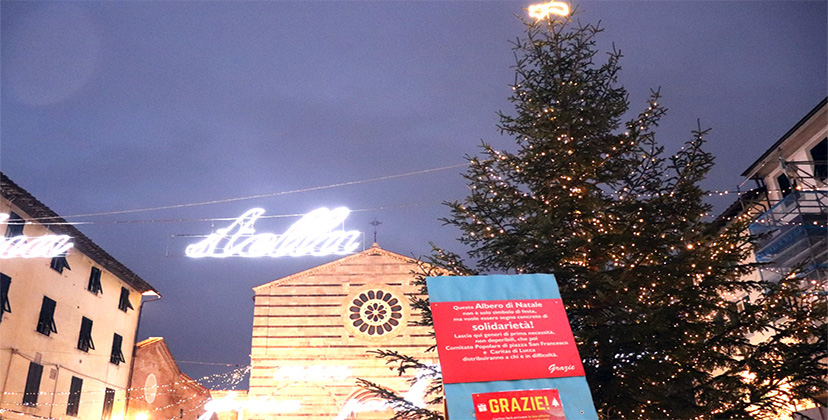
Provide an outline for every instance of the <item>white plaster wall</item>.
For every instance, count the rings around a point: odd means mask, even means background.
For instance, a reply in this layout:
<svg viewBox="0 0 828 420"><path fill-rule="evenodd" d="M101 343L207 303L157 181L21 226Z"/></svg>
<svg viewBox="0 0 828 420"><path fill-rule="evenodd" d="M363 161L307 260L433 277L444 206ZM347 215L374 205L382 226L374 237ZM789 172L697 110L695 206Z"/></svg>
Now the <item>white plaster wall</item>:
<svg viewBox="0 0 828 420"><path fill-rule="evenodd" d="M0 408L55 418L72 418L64 415L72 375L84 380L78 419L100 419L103 406L104 390L108 387L116 390L116 408L123 410L123 400L128 381L141 295L115 276L73 247L68 253L67 260L71 268L59 273L50 267L51 258L9 259L0 260L0 271L12 278L9 295L12 313L4 313L0 329ZM40 360L43 370L37 407L22 407L22 398L30 360ZM47 336L37 332L36 328L44 295L56 301L54 318L58 332ZM93 320L92 336L95 347L87 353L77 349L82 316ZM123 337L122 352L126 360L118 365L109 363L114 332ZM86 290L92 266L101 269L102 294L94 294ZM130 302L135 309L123 312L118 307L122 285L130 290ZM24 233L27 237L53 234L37 223L25 225ZM0 203L0 213L15 212L26 220L29 216L4 199ZM6 224L0 225L0 235L5 234ZM113 409L113 418L118 415Z"/></svg>

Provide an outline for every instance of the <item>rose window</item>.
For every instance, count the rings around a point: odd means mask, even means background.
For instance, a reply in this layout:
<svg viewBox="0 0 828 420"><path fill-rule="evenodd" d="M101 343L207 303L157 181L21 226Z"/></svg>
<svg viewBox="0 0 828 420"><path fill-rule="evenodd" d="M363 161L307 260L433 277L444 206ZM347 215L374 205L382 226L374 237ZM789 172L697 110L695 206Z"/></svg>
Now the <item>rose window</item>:
<svg viewBox="0 0 828 420"><path fill-rule="evenodd" d="M391 293L381 290L372 289L360 293L353 298L349 306L348 321L354 332L358 331L368 336L378 337L390 333L402 325L404 315L402 302Z"/></svg>

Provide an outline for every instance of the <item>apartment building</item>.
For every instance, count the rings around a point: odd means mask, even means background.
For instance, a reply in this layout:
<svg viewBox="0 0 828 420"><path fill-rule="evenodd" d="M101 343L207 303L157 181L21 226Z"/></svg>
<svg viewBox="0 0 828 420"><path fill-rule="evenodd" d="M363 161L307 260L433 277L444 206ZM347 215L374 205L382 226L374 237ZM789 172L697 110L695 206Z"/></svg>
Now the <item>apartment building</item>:
<svg viewBox="0 0 828 420"><path fill-rule="evenodd" d="M0 244L0 370L0 419L99 419L124 418L132 364L133 350L140 313L142 296L159 294L155 289L4 174L0 173L0 235L4 235Z"/></svg>
<svg viewBox="0 0 828 420"><path fill-rule="evenodd" d="M828 296L828 105L828 97L810 111L742 173L746 180L739 187L743 191L739 200L725 212L725 218L731 218L743 213L751 216L750 233L761 236L752 255L756 262L763 263L753 275L770 282L777 282L785 277L794 276L807 287L808 298ZM790 401L790 414L783 414L780 418L799 420L812 419L828 420L828 388L821 397L821 407L809 402ZM734 299L737 307L753 300L754 296L739 296ZM750 338L755 341L763 341L763 336L758 334Z"/></svg>
<svg viewBox="0 0 828 420"><path fill-rule="evenodd" d="M766 235L758 245L755 253L756 261L767 263L758 272L765 280L776 281L797 267L801 270L799 277L817 287L824 287L828 278L828 107L828 97L822 101L758 158L742 175L755 184L752 203L756 217L750 228L752 233Z"/></svg>

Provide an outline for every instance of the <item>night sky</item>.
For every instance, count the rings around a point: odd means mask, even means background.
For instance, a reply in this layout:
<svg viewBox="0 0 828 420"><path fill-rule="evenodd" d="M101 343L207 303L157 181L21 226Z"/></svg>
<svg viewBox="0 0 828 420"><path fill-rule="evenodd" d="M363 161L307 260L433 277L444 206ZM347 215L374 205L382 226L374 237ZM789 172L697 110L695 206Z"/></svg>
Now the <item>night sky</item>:
<svg viewBox="0 0 828 420"><path fill-rule="evenodd" d="M303 214L319 207L345 206L353 210L344 227L365 232L365 247L372 245L372 220L379 219L378 242L385 249L413 257L429 253L429 241L459 252L455 231L438 220L449 213L441 201L460 199L467 193L461 175L465 155L477 154L482 140L501 148L514 148L514 141L499 134L497 111L512 112L508 101L514 58L508 42L523 34L522 18L530 1L424 1L56 2L3 0L0 5L0 170L66 219L162 293L164 299L144 305L139 338L163 335L185 373L193 377L229 371L231 367L201 363L249 364L253 307L251 288L331 260L318 257L267 259L190 259L183 257L184 234L206 234L252 207L264 208L267 216ZM827 2L819 1L585 1L579 4L581 21L602 22L601 49L615 45L624 54L620 82L629 90L633 113L644 107L650 89L660 88L668 112L657 134L669 153L677 149L698 125L711 128L708 147L718 161L705 186L712 190L733 190L743 181L740 174L826 95ZM297 217L279 217L256 222L258 232L282 233ZM737 198L733 194L712 199L719 210Z"/></svg>

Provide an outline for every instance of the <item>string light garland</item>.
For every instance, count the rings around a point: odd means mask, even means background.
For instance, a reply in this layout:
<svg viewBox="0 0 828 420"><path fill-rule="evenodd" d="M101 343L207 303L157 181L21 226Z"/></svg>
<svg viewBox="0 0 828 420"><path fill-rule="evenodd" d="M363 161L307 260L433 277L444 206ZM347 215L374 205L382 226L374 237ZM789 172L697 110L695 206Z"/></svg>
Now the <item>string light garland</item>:
<svg viewBox="0 0 828 420"><path fill-rule="evenodd" d="M71 225L73 226L92 225L143 224L163 224L231 221L237 219L233 217L191 218L131 220L70 221L55 222L53 218L42 217L25 219L25 224L38 223L45 226ZM160 207L141 209L81 214L63 217L64 219L119 214L123 214L172 208L213 204L218 202L197 202L188 204ZM420 203L413 203L356 209L350 210L354 212L365 212L395 210L407 208L420 207L426 205L442 205L443 201L430 204ZM603 191L610 196L619 199L637 199L654 198L651 194L643 193L635 194L626 187L615 191L607 191L605 187ZM736 190L713 190L703 193L707 197L720 197L734 195L742 196L747 192ZM284 213L280 214L262 215L263 219L302 217L304 213ZM235 201L255 198L259 196L249 196L229 199L231 201ZM434 169L438 170L468 166L464 164ZM322 187L315 187L320 189L343 185L350 185L349 182ZM782 193L786 191L781 189L766 189L767 192ZM809 190L799 187L797 191L805 192L814 191L825 191L818 189ZM703 217L716 217L714 212L706 212ZM273 194L285 194L306 191L304 190L294 190L289 192ZM543 203L552 206L553 202L547 198ZM411 175L408 173L384 178L391 178ZM0 224L4 220L0 214ZM377 179L361 181L370 182ZM526 193L522 193L526 197L530 196ZM421 172L429 172L434 170L420 171ZM478 187L474 186L470 187L474 189ZM572 190L577 193L578 189Z"/></svg>
<svg viewBox="0 0 828 420"><path fill-rule="evenodd" d="M172 205L125 210L121 210L60 216L65 219L84 217L103 216L143 212L201 206L219 204L263 198L274 197L292 194L330 189L342 187L382 181L437 172L457 168L465 167L465 164L452 165L409 172L353 181L342 182L320 186L268 193L214 200L187 203Z"/></svg>
<svg viewBox="0 0 828 420"><path fill-rule="evenodd" d="M216 363L206 362L179 362L182 363L194 363L219 366L240 366L230 371L221 373L207 375L197 379L187 378L160 385L156 385L155 389L161 390L185 384L190 384L194 382L202 384L215 384L219 385L226 384L238 384L250 371L251 367L247 365ZM64 392L40 392L36 393L38 396L53 395L59 396L64 395L71 395L70 391ZM31 393L8 391L4 391L2 395L8 395L13 396L18 395L36 395ZM121 391L129 393L138 392L146 389L143 387L132 387ZM104 391L91 391L81 390L80 395L100 394ZM144 396L136 396L131 399L140 399Z"/></svg>
<svg viewBox="0 0 828 420"><path fill-rule="evenodd" d="M165 393L169 396L178 394L173 392L177 386L195 383L209 383L215 388L219 387L233 391L250 371L251 366L205 362L182 362L225 366L242 366L228 372L208 375L196 380L184 378L177 381L157 386L156 388L161 393ZM67 396L73 394L81 395L78 405L85 405L90 404L95 405L104 404L106 391L101 389L100 391L83 391L79 393L63 392L38 392L37 396ZM197 393L188 397L175 400L164 406L156 407L145 413L150 414L181 405L196 398L205 396ZM135 392L135 396L115 399L119 403L127 400L134 401L142 400L144 387L133 387L123 391L125 396ZM66 407L69 402L39 402L37 407ZM24 395L32 395L22 392L4 392L3 395L14 397ZM188 411L200 410L209 400L202 402ZM8 403L4 405L18 407L30 407L22 403ZM19 412L14 410L0 409L0 413L5 412ZM57 417L41 417L50 420L57 420ZM172 416L169 420L177 419L177 416ZM150 416L156 420L161 420L156 417Z"/></svg>

